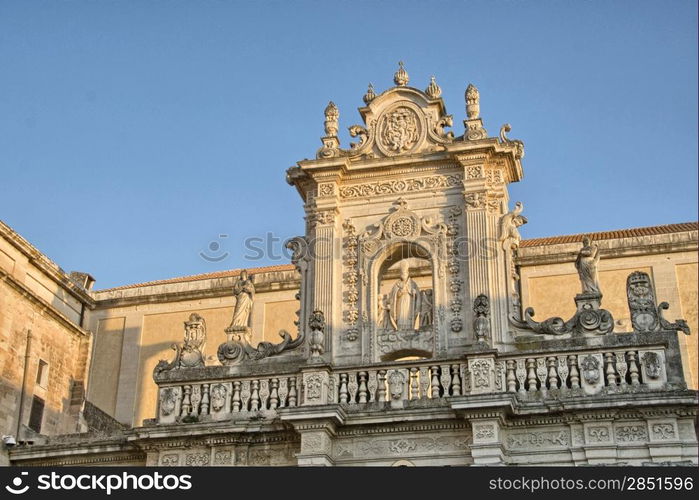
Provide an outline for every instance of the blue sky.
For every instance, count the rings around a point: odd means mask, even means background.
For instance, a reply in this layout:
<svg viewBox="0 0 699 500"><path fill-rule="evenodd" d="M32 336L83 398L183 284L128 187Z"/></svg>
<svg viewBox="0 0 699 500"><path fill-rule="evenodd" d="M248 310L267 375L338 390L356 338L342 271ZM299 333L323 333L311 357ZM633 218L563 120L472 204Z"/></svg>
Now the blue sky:
<svg viewBox="0 0 699 500"><path fill-rule="evenodd" d="M244 238L273 234L281 239L303 233L303 209L296 191L285 183L285 170L299 160L314 157L323 131L323 109L331 98L339 107L343 144L348 145L347 126L361 122L357 110L369 81L381 92L391 86L397 60L404 60L413 86L423 89L435 74L457 135L463 133L464 91L470 81L480 88L482 117L491 136L506 122L512 125L510 136L525 141L524 180L510 187L512 199L524 201L528 224L520 229L525 238L697 220L697 6L694 0L370 2L100 1L0 1L0 6L0 217L66 270L82 270L94 274L97 288L240 267L251 267L285 262L279 254L254 261L245 258ZM201 258L200 254L227 258L214 263Z"/></svg>

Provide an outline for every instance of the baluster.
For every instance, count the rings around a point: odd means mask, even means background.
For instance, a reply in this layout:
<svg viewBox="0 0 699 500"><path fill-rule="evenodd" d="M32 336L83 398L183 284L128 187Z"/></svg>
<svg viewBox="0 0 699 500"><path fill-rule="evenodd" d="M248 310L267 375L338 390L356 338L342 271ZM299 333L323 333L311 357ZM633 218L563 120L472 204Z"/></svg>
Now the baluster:
<svg viewBox="0 0 699 500"><path fill-rule="evenodd" d="M290 377L288 380L289 387L288 392L288 407L297 407L297 390L296 385L297 385L295 377Z"/></svg>
<svg viewBox="0 0 699 500"><path fill-rule="evenodd" d="M522 395L526 394L526 382L527 378L526 359L517 359L516 364L517 367L515 371L519 386L518 392Z"/></svg>
<svg viewBox="0 0 699 500"><path fill-rule="evenodd" d="M535 369L536 365L536 360L532 358L528 358L526 361L527 367L527 384L528 382L527 388L529 392L533 392L537 391L537 377Z"/></svg>
<svg viewBox="0 0 699 500"><path fill-rule="evenodd" d="M268 380L264 379L260 381L259 397L260 395L260 408L263 410L267 409L267 405L269 394L270 394L269 389L269 385Z"/></svg>
<svg viewBox="0 0 699 500"><path fill-rule="evenodd" d="M615 369L615 358L613 353L609 352L604 353L606 369L606 378L608 386L617 386L617 379Z"/></svg>
<svg viewBox="0 0 699 500"><path fill-rule="evenodd" d="M431 399L435 399L440 397L440 392L439 369L438 365L430 367L431 373Z"/></svg>
<svg viewBox="0 0 699 500"><path fill-rule="evenodd" d="M639 368L637 362L637 353L634 351L629 351L627 354L628 356L629 374L632 386L636 386L640 385Z"/></svg>
<svg viewBox="0 0 699 500"><path fill-rule="evenodd" d="M209 392L210 384L203 384L202 387L201 410L201 415L205 415L209 414L210 401Z"/></svg>
<svg viewBox="0 0 699 500"><path fill-rule="evenodd" d="M569 368L567 362L566 356L558 356L558 372L561 383L561 389L567 389L568 385L567 380L568 380Z"/></svg>
<svg viewBox="0 0 699 500"><path fill-rule="evenodd" d="M461 387L459 375L459 365L452 365L451 368L452 377L451 394L454 396L461 396Z"/></svg>
<svg viewBox="0 0 699 500"><path fill-rule="evenodd" d="M419 370L420 397L424 399L428 397L428 391L430 382L429 377L428 368L423 366Z"/></svg>
<svg viewBox="0 0 699 500"><path fill-rule="evenodd" d="M333 373L329 377L328 385L329 403L337 403L338 387L338 375Z"/></svg>
<svg viewBox="0 0 699 500"><path fill-rule="evenodd" d="M284 407L288 406L287 401L288 390L287 379L283 377L279 382L279 387L278 391L279 397L279 406Z"/></svg>
<svg viewBox="0 0 699 500"><path fill-rule="evenodd" d="M367 384L368 392L368 401L371 402L377 401L377 394L376 392L378 384L376 379L377 375L376 371L373 370L368 373L368 380Z"/></svg>
<svg viewBox="0 0 699 500"><path fill-rule="evenodd" d="M232 408L232 412L241 412L241 381L233 381Z"/></svg>
<svg viewBox="0 0 699 500"><path fill-rule="evenodd" d="M276 378L272 378L270 384L271 389L269 399L269 408L273 410L277 408L279 404L278 387L280 381Z"/></svg>
<svg viewBox="0 0 699 500"><path fill-rule="evenodd" d="M616 363L616 369L619 374L620 384L622 387L627 386L626 375L628 368L625 357L625 353L622 351L615 353Z"/></svg>
<svg viewBox="0 0 699 500"><path fill-rule="evenodd" d="M368 401L367 394L367 384L366 386L367 378L367 371L363 371L358 374L359 379L358 398L358 403L365 403Z"/></svg>
<svg viewBox="0 0 699 500"><path fill-rule="evenodd" d="M546 358L537 358L537 376L540 382L540 390L543 396L546 397L547 391L547 387L546 383L548 372L546 365Z"/></svg>
<svg viewBox="0 0 699 500"><path fill-rule="evenodd" d="M250 411L259 411L260 407L259 380L256 379L251 382Z"/></svg>
<svg viewBox="0 0 699 500"><path fill-rule="evenodd" d="M442 365L440 368L441 376L440 374L440 379L443 389L442 397L448 397L450 394L451 376L450 374L449 365Z"/></svg>
<svg viewBox="0 0 699 500"><path fill-rule="evenodd" d="M251 383L248 379L242 382L241 399L242 404L241 407L241 411L245 412L249 411L250 406L249 405L251 393L250 388Z"/></svg>
<svg viewBox="0 0 699 500"><path fill-rule="evenodd" d="M348 403L347 379L348 375L345 373L341 373L340 376L339 399L339 403Z"/></svg>
<svg viewBox="0 0 699 500"><path fill-rule="evenodd" d="M550 357L547 359L548 367L548 380L550 389L558 389L559 385L558 384L558 376L556 368L557 367L556 358L554 357Z"/></svg>
<svg viewBox="0 0 699 500"><path fill-rule="evenodd" d="M193 415L199 415L199 407L201 400L201 385L193 385L192 388L190 400L191 402L191 409L190 413Z"/></svg>
<svg viewBox="0 0 699 500"><path fill-rule="evenodd" d="M507 360L506 365L506 373L507 391L512 393L516 392L517 388L517 382L515 373L516 367L516 362L513 360Z"/></svg>
<svg viewBox="0 0 699 500"><path fill-rule="evenodd" d="M357 391L358 391L357 374L356 372L352 372L348 374L349 376L348 384L349 400L349 404L352 405L356 403Z"/></svg>
<svg viewBox="0 0 699 500"><path fill-rule="evenodd" d="M191 410L191 385L183 385L183 394L184 394L181 406L181 415L186 416L190 414Z"/></svg>
<svg viewBox="0 0 699 500"><path fill-rule="evenodd" d="M570 369L570 377L571 389L580 389L580 383L579 372L577 364L577 355L569 355L568 358L568 365Z"/></svg>
<svg viewBox="0 0 699 500"><path fill-rule="evenodd" d="M411 367L409 371L409 400L419 399L419 389L418 374L419 370L415 367Z"/></svg>
<svg viewBox="0 0 699 500"><path fill-rule="evenodd" d="M386 381L387 381L387 370L379 370L378 373L377 401L382 402L382 403L386 401L387 397Z"/></svg>
<svg viewBox="0 0 699 500"><path fill-rule="evenodd" d="M468 368L468 364L463 362L460 366L461 379L462 383L462 395L466 395L470 394L471 388L471 383L470 372Z"/></svg>

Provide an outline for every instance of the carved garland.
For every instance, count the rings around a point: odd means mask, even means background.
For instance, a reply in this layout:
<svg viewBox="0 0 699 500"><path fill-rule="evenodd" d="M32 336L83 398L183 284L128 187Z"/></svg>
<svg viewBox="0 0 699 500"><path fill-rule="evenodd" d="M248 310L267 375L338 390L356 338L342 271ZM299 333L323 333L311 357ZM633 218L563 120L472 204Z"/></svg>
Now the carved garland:
<svg viewBox="0 0 699 500"><path fill-rule="evenodd" d="M450 328L452 332L459 333L463 328L463 321L461 313L463 302L459 293L461 280L459 280L460 270L460 263L458 257L458 246L456 243L456 239L459 233L459 229L458 219L463 211L458 207L450 207L447 218L447 236L449 237L447 241L447 252L450 257L448 268L452 285L450 288L452 292L450 304L449 306L452 314L450 322Z"/></svg>
<svg viewBox="0 0 699 500"><path fill-rule="evenodd" d="M358 246L359 242L355 227L349 218L342 224L346 234L345 243L345 253L344 257L346 269L344 276L347 287L347 294L345 297L346 308L344 314L345 321L349 326L345 336L348 341L353 341L357 340L359 333L357 326L357 322L359 318L359 313L357 305L359 297L358 286L359 273L358 270Z"/></svg>
<svg viewBox="0 0 699 500"><path fill-rule="evenodd" d="M457 173L452 175L439 175L424 177L377 182L347 186L340 188L339 193L341 198L345 199L367 197L380 195L404 193L405 192L416 192L426 190L442 188L459 187L462 183L463 177Z"/></svg>

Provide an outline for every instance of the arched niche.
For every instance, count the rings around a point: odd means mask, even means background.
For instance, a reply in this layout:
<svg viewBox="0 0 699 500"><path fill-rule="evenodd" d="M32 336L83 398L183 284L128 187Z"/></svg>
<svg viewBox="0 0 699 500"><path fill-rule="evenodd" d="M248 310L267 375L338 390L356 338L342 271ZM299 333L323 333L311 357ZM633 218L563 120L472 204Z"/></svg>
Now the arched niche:
<svg viewBox="0 0 699 500"><path fill-rule="evenodd" d="M369 322L372 328L371 347L376 361L390 361L407 357L432 358L435 354L436 319L439 294L434 291L438 289L436 252L427 241L394 240L386 243L375 253L368 266L369 284Z"/></svg>

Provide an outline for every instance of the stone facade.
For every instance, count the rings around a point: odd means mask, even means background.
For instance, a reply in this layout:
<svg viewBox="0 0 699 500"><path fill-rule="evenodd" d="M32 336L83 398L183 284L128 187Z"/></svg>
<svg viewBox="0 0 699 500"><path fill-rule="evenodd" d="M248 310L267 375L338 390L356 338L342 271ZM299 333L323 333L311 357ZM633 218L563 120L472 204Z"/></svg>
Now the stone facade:
<svg viewBox="0 0 699 500"><path fill-rule="evenodd" d="M80 417L90 361L91 334L79 324L94 305L94 300L83 286L86 282L77 282L6 225L0 222L0 425L3 435L13 436L18 441L34 439L38 431L44 436L76 432L88 429Z"/></svg>
<svg viewBox="0 0 699 500"><path fill-rule="evenodd" d="M472 84L466 88L464 134L456 137L434 78L424 91L408 86L409 77L402 63L394 77L395 86L378 95L370 87L359 110L364 123L349 128L358 141L342 149L338 135L340 111L331 101L325 110L324 135L315 159L301 161L287 171L287 181L298 191L306 212L306 234L289 240L293 265L175 279L91 293L95 306L88 320L96 339L87 397L129 428L48 439L45 443L15 448L10 457L15 464L120 464L176 466L256 465L452 465L537 464L555 465L697 463L696 413L697 393L687 387L695 374L688 364L696 354L696 314L696 287L688 277L696 264L697 226L633 237L595 235L560 241L521 241L517 228L527 222L520 202L510 211L507 185L522 179L523 142L508 137L510 125L501 126L499 137L489 137L480 116L479 91ZM642 289L629 287L628 275L641 271L647 293L641 302L630 300Z"/></svg>

